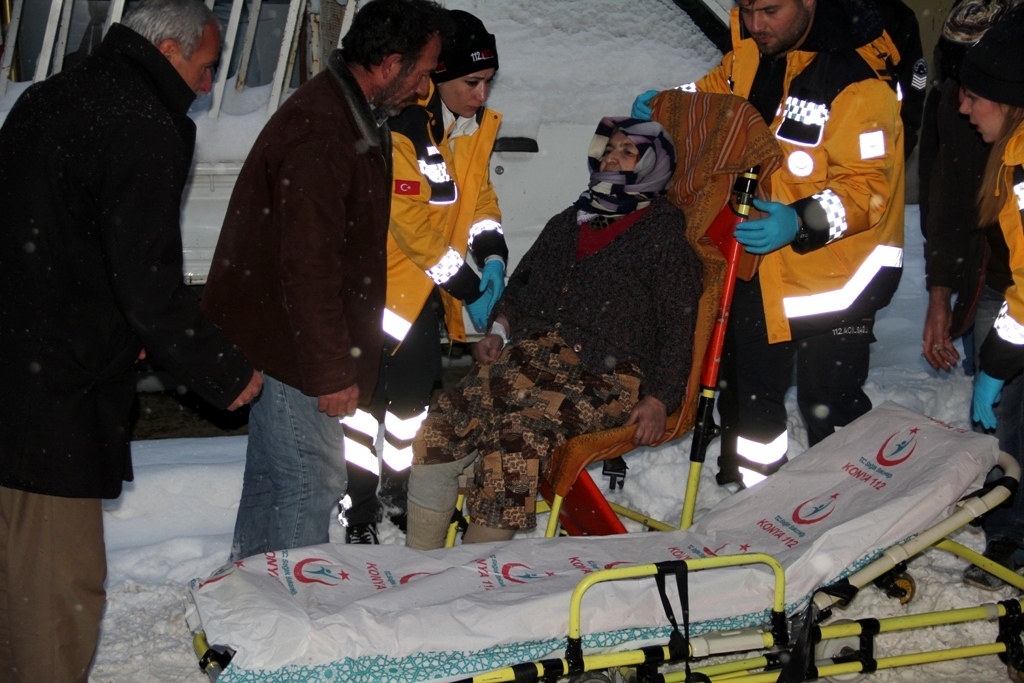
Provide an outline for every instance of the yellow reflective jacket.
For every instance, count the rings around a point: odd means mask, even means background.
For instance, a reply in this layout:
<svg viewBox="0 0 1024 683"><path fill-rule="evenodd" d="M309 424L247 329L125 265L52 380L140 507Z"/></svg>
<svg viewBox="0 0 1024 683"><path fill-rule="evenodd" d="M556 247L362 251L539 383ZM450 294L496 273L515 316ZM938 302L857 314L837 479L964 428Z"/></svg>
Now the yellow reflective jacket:
<svg viewBox="0 0 1024 683"><path fill-rule="evenodd" d="M765 256L759 270L769 340L772 344L829 328L822 326L852 319L865 304L865 291L885 268L888 293L881 305L888 303L903 263L904 177L903 138L898 99L887 72L898 53L886 33L880 37L854 51L830 53L795 50L786 55L783 100L770 126L783 148L784 164L772 177L772 200L796 207L806 226L806 207L813 201L819 214L827 218L828 226L802 254L790 244ZM761 55L754 39L741 37L739 9L733 9L731 19L733 48L717 67L694 85L698 91L729 93L749 97ZM834 96L814 97L797 78L821 57L834 60L833 65L855 74Z"/></svg>
<svg viewBox="0 0 1024 683"><path fill-rule="evenodd" d="M998 379L1009 379L1024 368L1024 123L1021 123L1010 140L1003 154L1002 180L999 192L1006 192L1005 200L999 215L999 222L1009 250L1009 259L1013 282L1005 294L1006 302L997 317L991 333L987 336L981 352L981 368L988 374Z"/></svg>
<svg viewBox="0 0 1024 683"><path fill-rule="evenodd" d="M432 85L429 97L389 120L393 142L394 168L389 234L387 241L388 273L384 329L392 338L400 341L423 308L435 284L441 288L449 337L460 342L465 340L461 299L476 300L480 279L465 261L469 250L480 268L487 256L499 255L507 262L507 250L500 228L501 214L489 175L489 160L501 119L497 112L482 108L477 115L478 128L471 134L448 139L451 131L444 131L440 97Z"/></svg>

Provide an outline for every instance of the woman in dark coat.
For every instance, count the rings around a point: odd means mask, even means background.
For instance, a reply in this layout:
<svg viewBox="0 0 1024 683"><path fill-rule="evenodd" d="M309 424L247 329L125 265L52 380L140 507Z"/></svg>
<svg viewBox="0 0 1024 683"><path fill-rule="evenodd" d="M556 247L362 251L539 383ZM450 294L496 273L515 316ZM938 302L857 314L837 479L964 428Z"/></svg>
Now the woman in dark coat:
<svg viewBox="0 0 1024 683"><path fill-rule="evenodd" d="M574 205L552 218L517 267L493 312L490 331L473 351L478 362L462 382L440 399L414 443L414 462L410 479L408 546L424 549L440 547L456 500L458 475L478 457L468 499L472 521L464 542L500 540L536 525L534 507L540 476L553 449L576 435L636 423L635 445L650 444L663 433L667 412L679 405L691 363L695 316L702 283L702 265L686 240L684 214L662 197L675 167L674 148L660 124L633 119L604 118L590 147L591 184Z"/></svg>

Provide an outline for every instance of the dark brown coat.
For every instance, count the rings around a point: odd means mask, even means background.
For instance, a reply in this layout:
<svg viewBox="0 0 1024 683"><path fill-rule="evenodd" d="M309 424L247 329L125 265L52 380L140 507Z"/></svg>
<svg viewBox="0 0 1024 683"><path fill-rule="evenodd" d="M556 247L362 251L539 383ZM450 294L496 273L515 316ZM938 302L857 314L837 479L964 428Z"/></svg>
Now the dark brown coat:
<svg viewBox="0 0 1024 683"><path fill-rule="evenodd" d="M258 369L310 396L328 395L358 383L362 401L369 400L375 384L382 343L382 320L386 281L386 241L390 203L391 166L390 137L386 126L379 127L361 90L337 52L331 57L330 68L302 86L267 123L251 150L234 189L215 253L202 308L243 351Z"/></svg>
<svg viewBox="0 0 1024 683"><path fill-rule="evenodd" d="M579 235L575 208L570 207L551 219L514 271L493 313L508 318L513 340L555 330L573 347L584 367L593 374L607 373L623 362L633 362L642 370L641 396L652 396L662 401L670 412L680 404L691 365L697 306L701 294L703 269L701 261L686 240L686 221L684 213L666 200L657 200L638 221L601 250L579 260L575 258Z"/></svg>

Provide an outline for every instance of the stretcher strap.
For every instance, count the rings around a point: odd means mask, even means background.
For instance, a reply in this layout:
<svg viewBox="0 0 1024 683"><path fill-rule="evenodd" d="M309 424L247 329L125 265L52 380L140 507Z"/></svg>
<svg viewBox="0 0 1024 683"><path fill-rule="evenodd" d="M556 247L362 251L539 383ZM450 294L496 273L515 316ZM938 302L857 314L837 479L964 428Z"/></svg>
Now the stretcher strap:
<svg viewBox="0 0 1024 683"><path fill-rule="evenodd" d="M689 636L688 568L684 560L657 563L658 572L655 576L656 583L665 613L673 629L670 637L668 646L670 657L676 659L682 658L684 662L686 683L710 683L710 679L703 674L691 672L689 662L690 657ZM681 605L683 624L683 631L681 634L666 590L665 574L674 574Z"/></svg>
<svg viewBox="0 0 1024 683"><path fill-rule="evenodd" d="M840 607L847 607L859 591L859 588L851 584L846 577L830 585L819 588L819 592L839 599L837 603Z"/></svg>
<svg viewBox="0 0 1024 683"><path fill-rule="evenodd" d="M812 626L817 622L818 609L812 599L802 617L802 622L799 626L799 633L790 652L789 660L784 660L784 664L776 683L797 683L807 680L815 680L817 675L812 654L814 643L812 636Z"/></svg>

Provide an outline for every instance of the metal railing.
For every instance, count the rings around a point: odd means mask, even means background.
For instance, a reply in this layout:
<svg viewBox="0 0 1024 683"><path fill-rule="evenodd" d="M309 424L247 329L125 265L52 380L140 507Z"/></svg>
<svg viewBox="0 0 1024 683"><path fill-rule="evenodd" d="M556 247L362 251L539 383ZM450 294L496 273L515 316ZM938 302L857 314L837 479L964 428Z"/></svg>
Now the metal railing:
<svg viewBox="0 0 1024 683"><path fill-rule="evenodd" d="M305 0L289 0L288 12L273 77L267 113L272 114L279 106L293 75L301 30L301 21L308 20L307 44L310 55L314 55L307 63L307 75L315 75L322 67L319 44L322 39L319 29L319 15L307 10L316 3ZM212 103L208 116L218 118L222 107L229 69L236 47L236 37L241 20L243 4L249 2L249 22L241 46L236 89L243 91L255 40L262 0L232 0L227 26L222 33L221 65L212 88ZM32 80L37 82L62 70L71 21L71 15L75 0L51 0L41 48ZM0 62L0 97L5 94L8 86L20 28L24 0L13 0L10 16L3 43L3 56ZM111 0L103 27L104 36L112 24L120 21L125 8L125 0ZM344 18L337 40L338 45L351 23L358 0L349 0L345 3ZM215 0L205 0L207 7L213 8ZM328 3L336 0L321 0Z"/></svg>

